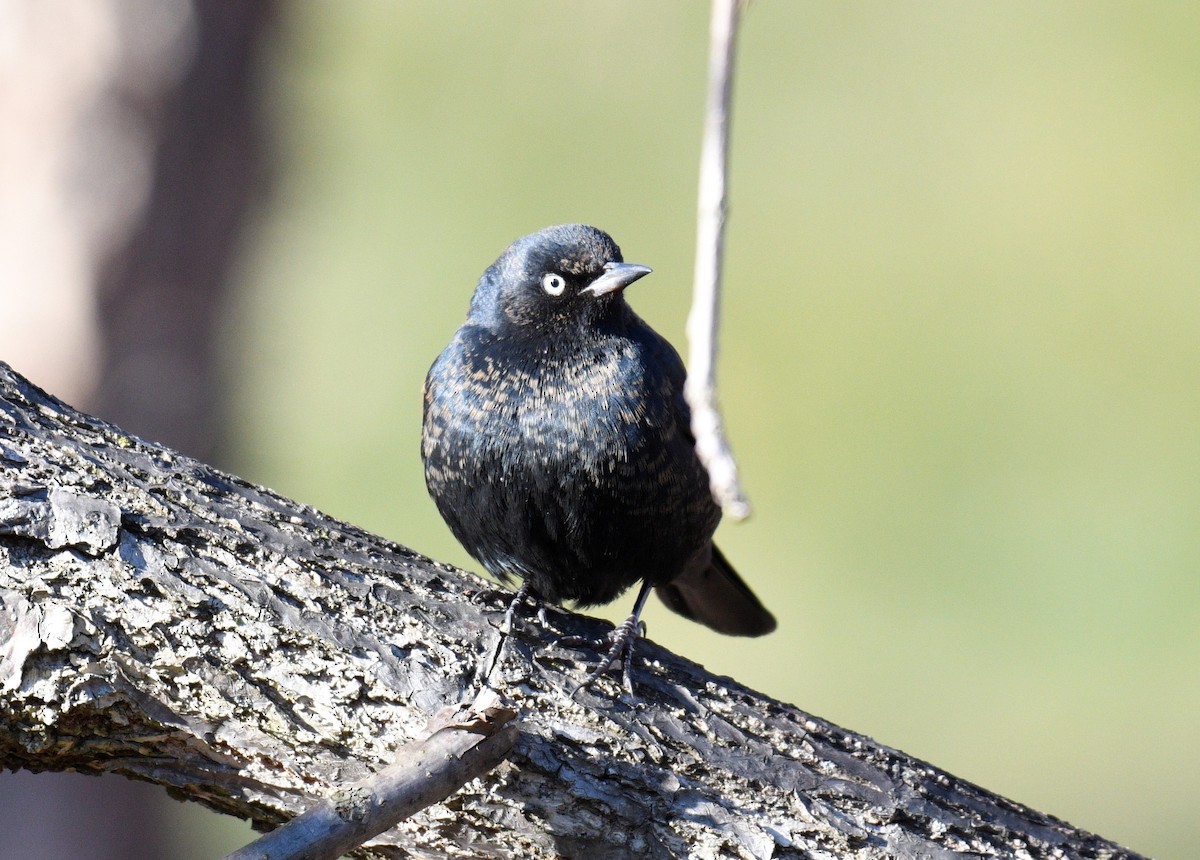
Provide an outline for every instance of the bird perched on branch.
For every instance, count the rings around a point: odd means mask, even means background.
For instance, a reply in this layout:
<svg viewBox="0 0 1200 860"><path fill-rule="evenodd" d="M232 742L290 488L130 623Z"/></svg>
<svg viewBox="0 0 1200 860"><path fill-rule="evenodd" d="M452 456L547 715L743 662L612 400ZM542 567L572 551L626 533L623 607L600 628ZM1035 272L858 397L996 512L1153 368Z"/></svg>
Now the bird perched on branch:
<svg viewBox="0 0 1200 860"><path fill-rule="evenodd" d="M422 453L428 490L452 532L470 554L500 580L524 579L510 612L526 597L587 606L609 603L634 583L642 582L632 615L611 634L606 659L583 683L588 685L615 661L623 660L626 689L639 616L652 588L673 611L727 635L757 636L773 631L776 621L711 542L721 514L711 495L707 473L695 453L688 407L683 396L685 366L672 346L634 313L624 298L624 289L652 269L626 262L608 234L587 225L561 225L518 239L485 271L474 292L466 320L432 366L425 381Z"/></svg>

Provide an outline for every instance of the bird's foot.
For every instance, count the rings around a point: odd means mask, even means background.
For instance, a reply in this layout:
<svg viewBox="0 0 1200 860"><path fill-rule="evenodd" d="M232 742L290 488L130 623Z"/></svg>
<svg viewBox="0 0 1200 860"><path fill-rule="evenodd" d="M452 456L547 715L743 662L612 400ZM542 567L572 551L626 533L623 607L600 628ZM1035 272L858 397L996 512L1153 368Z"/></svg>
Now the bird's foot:
<svg viewBox="0 0 1200 860"><path fill-rule="evenodd" d="M622 672L622 685L631 700L637 700L633 689L631 672L634 644L638 637L644 634L644 624L639 621L638 614L633 614L611 631L602 640L594 640L586 637L570 636L559 638L555 644L571 648L586 648L604 652L604 658L570 694L572 699L582 690L586 689L607 671L614 664L619 662Z"/></svg>
<svg viewBox="0 0 1200 860"><path fill-rule="evenodd" d="M546 625L545 608L541 599L532 589L528 582L523 582L512 598L506 610L499 629L499 635L496 646L490 659L487 663L487 669L483 676L490 687L490 680L497 667L501 662L505 647L512 633L515 619L522 606L529 603L537 607L537 616L541 624Z"/></svg>
<svg viewBox="0 0 1200 860"><path fill-rule="evenodd" d="M532 589L528 582L523 582L513 597L506 611L500 628L502 636L506 637L511 634L515 617L523 605L530 604L535 607L538 621L544 626L548 625L545 606L542 600Z"/></svg>
<svg viewBox="0 0 1200 860"><path fill-rule="evenodd" d="M547 623L545 606L541 599L529 588L523 584L515 594L509 589L501 587L484 587L470 595L468 599L471 604L481 607L493 602L503 600L506 604L506 609L502 625L504 632L510 632L513 620L517 610L524 602L536 606L538 621L543 624Z"/></svg>

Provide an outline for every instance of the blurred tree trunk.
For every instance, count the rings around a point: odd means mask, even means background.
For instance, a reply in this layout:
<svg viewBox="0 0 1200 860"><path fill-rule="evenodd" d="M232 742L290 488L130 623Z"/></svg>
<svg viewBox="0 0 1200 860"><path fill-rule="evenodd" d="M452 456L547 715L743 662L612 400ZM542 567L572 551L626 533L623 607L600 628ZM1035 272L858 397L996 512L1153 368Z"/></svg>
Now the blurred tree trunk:
<svg viewBox="0 0 1200 860"><path fill-rule="evenodd" d="M206 0L193 7L194 47L190 62L178 85L154 98L131 88L119 95L125 109L138 114L157 140L153 178L145 211L126 245L101 268L98 305L103 359L94 410L109 420L203 460L214 460L223 429L223 402L218 383L220 340L215 329L226 301L228 281L247 216L264 188L263 134L255 72L273 18L270 2L235 3Z"/></svg>
<svg viewBox="0 0 1200 860"><path fill-rule="evenodd" d="M12 0L0 12L12 52L0 58L6 78L23 83L0 91L0 180L6 188L0 210L0 300L8 312L0 323L0 356L123 426L209 461L215 457L223 430L214 334L241 230L263 186L263 150L254 79L275 12L273 2L95 0L88 3ZM137 857L179 856L161 832L162 792L118 778L88 779L71 774L1 774L0 779L0 858L130 857L130 834L137 834Z"/></svg>

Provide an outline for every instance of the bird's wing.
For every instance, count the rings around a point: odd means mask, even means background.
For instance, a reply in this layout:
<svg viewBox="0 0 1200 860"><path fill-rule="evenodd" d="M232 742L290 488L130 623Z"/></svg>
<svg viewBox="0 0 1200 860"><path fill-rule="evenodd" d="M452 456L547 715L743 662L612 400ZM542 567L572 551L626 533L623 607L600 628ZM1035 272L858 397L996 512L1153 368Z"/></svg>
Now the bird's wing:
<svg viewBox="0 0 1200 860"><path fill-rule="evenodd" d="M648 355L648 364L664 374L672 395L670 400L674 421L678 431L690 445L694 446L695 440L691 431L691 411L684 395L684 389L687 373L683 360L677 351L670 343L639 318L636 322L634 339L642 344Z"/></svg>

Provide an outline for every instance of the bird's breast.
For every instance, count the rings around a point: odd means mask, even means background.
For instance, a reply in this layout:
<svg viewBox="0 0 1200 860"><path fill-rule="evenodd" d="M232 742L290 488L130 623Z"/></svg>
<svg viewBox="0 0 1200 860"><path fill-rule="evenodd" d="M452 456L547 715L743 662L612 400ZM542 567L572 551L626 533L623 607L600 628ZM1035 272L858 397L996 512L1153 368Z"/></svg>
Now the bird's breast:
<svg viewBox="0 0 1200 860"><path fill-rule="evenodd" d="M517 390L526 392L514 414L519 434L528 448L540 452L544 459L581 459L602 466L613 461L626 460L643 442L646 434L653 432L655 423L645 376L636 371L637 364L631 350L611 351L550 359L538 365L523 379L515 380Z"/></svg>
<svg viewBox="0 0 1200 860"><path fill-rule="evenodd" d="M571 351L464 348L448 358L435 376L434 391L427 390L426 449L446 442L445 435L453 436L453 447L461 457L477 457L488 468L501 470L562 468L599 479L619 471L661 434L675 432L669 406L673 397L666 380L654 377L636 343L619 341Z"/></svg>

